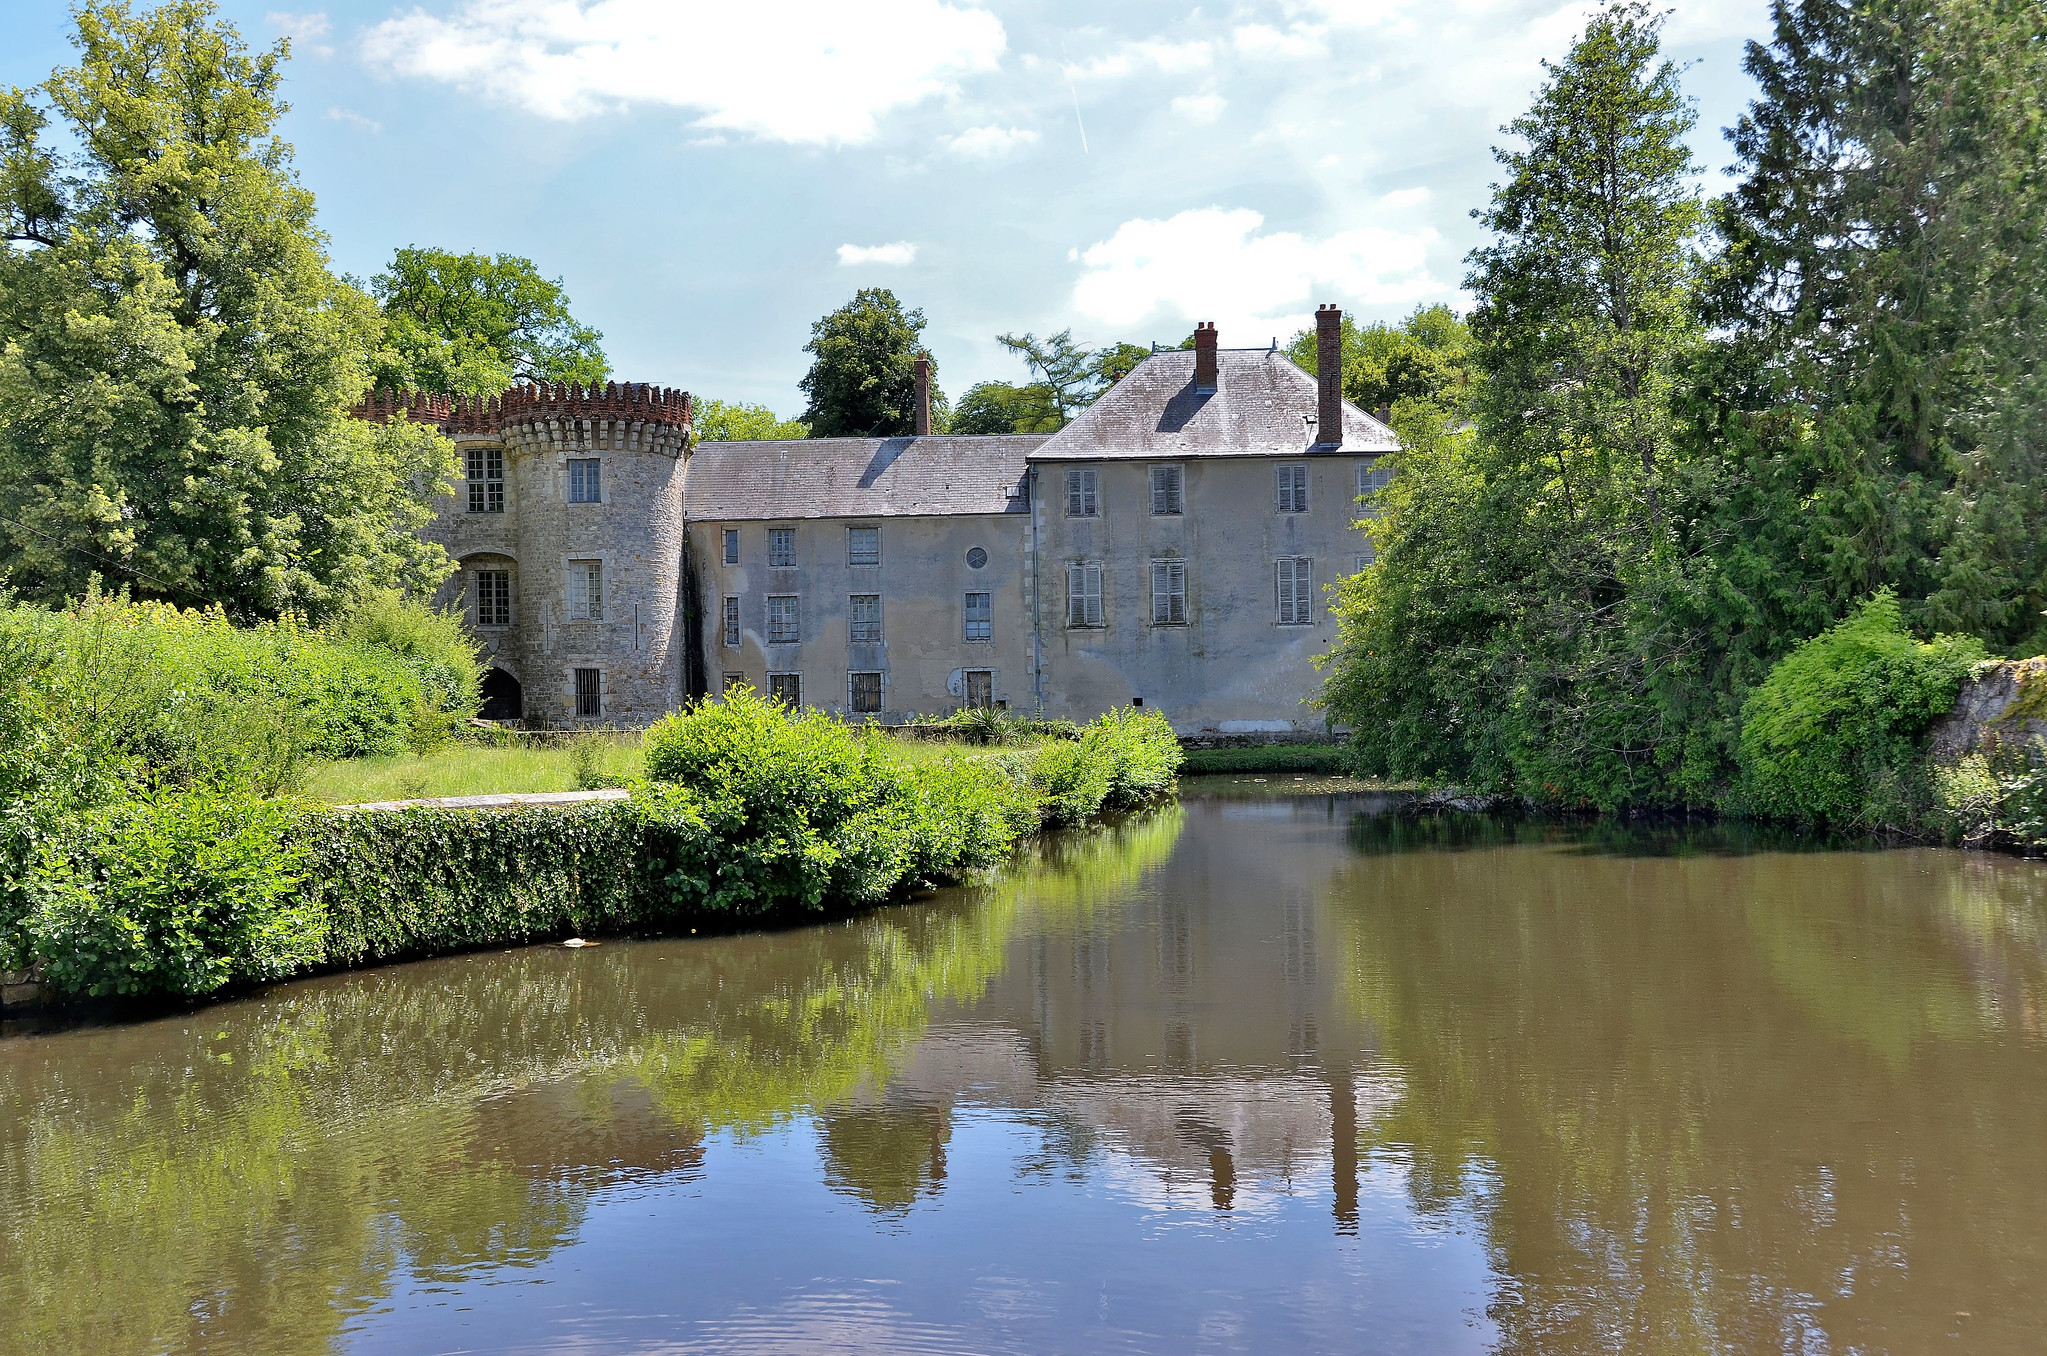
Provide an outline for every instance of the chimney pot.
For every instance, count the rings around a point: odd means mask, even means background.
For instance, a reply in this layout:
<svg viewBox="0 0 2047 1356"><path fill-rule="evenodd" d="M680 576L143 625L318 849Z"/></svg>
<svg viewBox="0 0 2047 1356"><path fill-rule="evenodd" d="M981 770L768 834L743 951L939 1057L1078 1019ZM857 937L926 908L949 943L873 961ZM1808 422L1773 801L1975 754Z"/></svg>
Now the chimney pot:
<svg viewBox="0 0 2047 1356"><path fill-rule="evenodd" d="M1317 407L1317 443L1325 445L1341 445L1344 439L1341 357L1341 309L1332 304L1324 304L1316 313Z"/></svg>
<svg viewBox="0 0 2047 1356"><path fill-rule="evenodd" d="M1212 392L1218 388L1218 341L1215 321L1197 322L1194 335L1195 345L1195 371L1194 384L1197 391Z"/></svg>
<svg viewBox="0 0 2047 1356"><path fill-rule="evenodd" d="M922 437L929 436L931 432L930 415L930 364L928 356L920 353L915 360L915 402L913 428L915 436Z"/></svg>

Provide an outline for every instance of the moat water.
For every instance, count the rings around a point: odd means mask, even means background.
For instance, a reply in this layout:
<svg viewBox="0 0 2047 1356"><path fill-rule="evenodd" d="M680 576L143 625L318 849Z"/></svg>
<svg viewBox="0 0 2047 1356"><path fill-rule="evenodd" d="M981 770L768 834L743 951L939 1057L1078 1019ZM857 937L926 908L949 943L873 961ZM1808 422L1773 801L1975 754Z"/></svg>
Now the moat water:
<svg viewBox="0 0 2047 1356"><path fill-rule="evenodd" d="M1720 832L1402 819L1366 795L1275 796L1280 781L1193 791L1181 805L1054 841L999 882L800 932L491 953L324 978L182 1015L0 1036L0 1351L25 1353L884 1352L2038 1352L2047 1310L2047 865L1934 850L1854 850Z"/></svg>

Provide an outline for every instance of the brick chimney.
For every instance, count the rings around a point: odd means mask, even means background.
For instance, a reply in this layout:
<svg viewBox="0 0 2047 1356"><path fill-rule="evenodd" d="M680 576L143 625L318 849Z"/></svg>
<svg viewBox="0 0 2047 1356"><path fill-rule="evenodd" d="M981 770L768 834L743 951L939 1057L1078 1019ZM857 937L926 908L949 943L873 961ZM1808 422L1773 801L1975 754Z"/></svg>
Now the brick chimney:
<svg viewBox="0 0 2047 1356"><path fill-rule="evenodd" d="M1317 403L1317 443L1339 446L1344 440L1341 359L1341 310L1332 303L1319 306L1316 317Z"/></svg>
<svg viewBox="0 0 2047 1356"><path fill-rule="evenodd" d="M1218 385L1218 365L1217 334L1215 322L1197 322L1194 337L1195 367L1194 385L1197 391L1214 392Z"/></svg>
<svg viewBox="0 0 2047 1356"><path fill-rule="evenodd" d="M931 435L930 404L930 362L927 355L920 353L915 360L915 398L913 427L915 436L922 437Z"/></svg>

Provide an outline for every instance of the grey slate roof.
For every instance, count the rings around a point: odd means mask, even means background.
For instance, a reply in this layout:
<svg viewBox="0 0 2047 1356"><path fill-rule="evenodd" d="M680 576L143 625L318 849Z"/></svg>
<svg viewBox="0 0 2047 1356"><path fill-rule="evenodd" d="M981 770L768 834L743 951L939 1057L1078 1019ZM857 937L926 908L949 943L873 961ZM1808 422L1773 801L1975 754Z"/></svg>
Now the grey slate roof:
<svg viewBox="0 0 2047 1356"><path fill-rule="evenodd" d="M789 518L884 517L1029 513L1029 501L1022 491L1029 455L1046 441L1047 434L1026 435L948 436L702 443L691 454L684 490L686 516L693 521L757 521Z"/></svg>
<svg viewBox="0 0 2047 1356"><path fill-rule="evenodd" d="M1194 352L1174 349L1148 357L1065 428L1030 455L1032 460L1178 459L1190 457L1356 455L1395 451L1399 444L1389 428L1346 400L1342 443L1317 446L1318 434L1306 420L1317 414L1317 380L1276 350L1220 350L1216 391L1198 394L1193 387Z"/></svg>

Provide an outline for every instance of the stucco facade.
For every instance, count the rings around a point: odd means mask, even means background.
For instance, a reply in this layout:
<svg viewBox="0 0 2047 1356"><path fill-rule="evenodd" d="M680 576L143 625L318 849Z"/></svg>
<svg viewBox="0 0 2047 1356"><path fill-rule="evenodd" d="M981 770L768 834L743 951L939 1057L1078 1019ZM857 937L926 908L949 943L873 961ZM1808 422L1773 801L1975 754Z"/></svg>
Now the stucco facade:
<svg viewBox="0 0 2047 1356"><path fill-rule="evenodd" d="M1322 730L1313 660L1335 639L1326 586L1361 566L1371 547L1354 525L1385 476L1375 463L1396 445L1389 430L1273 349L1221 350L1205 325L1193 350L1155 353L1057 434L692 444L688 395L644 386L520 387L489 403L408 398L409 417L436 421L456 443L466 478L428 530L458 564L440 599L460 602L491 660L487 714L547 725L644 725L691 699L739 683L842 716L893 723L979 704L1082 720L1124 704L1161 710L1181 732ZM1336 312L1318 315L1319 366L1335 373ZM400 404L387 395L360 408L363 418L392 418Z"/></svg>

